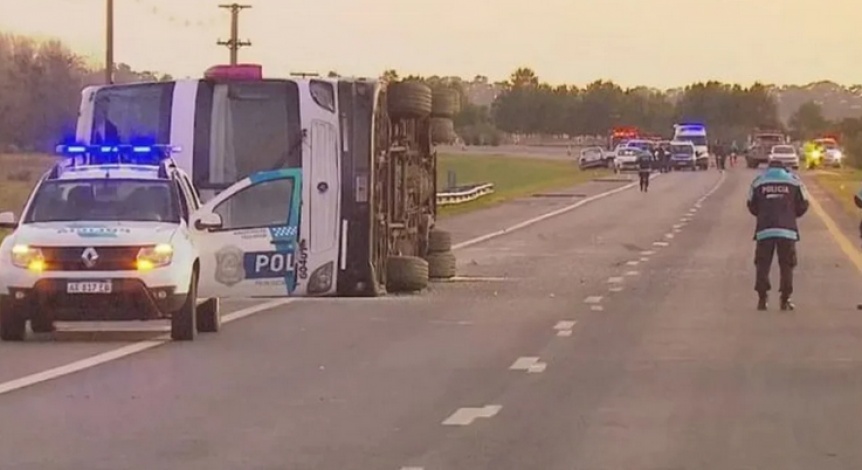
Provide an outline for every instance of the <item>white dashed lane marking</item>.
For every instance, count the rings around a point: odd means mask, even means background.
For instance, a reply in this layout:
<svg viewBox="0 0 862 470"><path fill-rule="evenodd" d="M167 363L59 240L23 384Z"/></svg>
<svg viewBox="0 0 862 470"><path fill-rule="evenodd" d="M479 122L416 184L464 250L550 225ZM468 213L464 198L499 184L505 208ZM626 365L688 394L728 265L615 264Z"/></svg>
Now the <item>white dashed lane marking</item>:
<svg viewBox="0 0 862 470"><path fill-rule="evenodd" d="M590 309L593 311L604 311L604 307L600 305L591 305Z"/></svg>
<svg viewBox="0 0 862 470"><path fill-rule="evenodd" d="M640 258L641 263L642 262L645 262L649 260L649 258L647 257L644 257Z"/></svg>
<svg viewBox="0 0 862 470"><path fill-rule="evenodd" d="M675 229L679 229L682 228L685 224L677 224L673 225L674 230Z"/></svg>
<svg viewBox="0 0 862 470"><path fill-rule="evenodd" d="M457 410L440 424L447 426L464 426L472 424L476 419L483 418L490 418L498 414L502 407L501 405L489 405L479 408L461 408Z"/></svg>
<svg viewBox="0 0 862 470"><path fill-rule="evenodd" d="M632 261L628 261L626 264L629 266L637 266L640 262L641 261L634 260Z"/></svg>
<svg viewBox="0 0 862 470"><path fill-rule="evenodd" d="M545 370L547 364L540 362L540 357L519 357L508 369L513 370L525 371L532 373L541 372Z"/></svg>
<svg viewBox="0 0 862 470"><path fill-rule="evenodd" d="M665 233L665 238L669 239L673 239L674 238L674 234L672 233L667 233L666 235Z"/></svg>
<svg viewBox="0 0 862 470"><path fill-rule="evenodd" d="M608 283L621 283L625 280L624 279L623 277L611 277L609 278L608 279Z"/></svg>
<svg viewBox="0 0 862 470"><path fill-rule="evenodd" d="M572 336L573 332L572 330L561 330L557 332L557 336L563 337L567 337Z"/></svg>
<svg viewBox="0 0 862 470"><path fill-rule="evenodd" d="M653 243L654 246L665 247L669 246L669 243L667 242L658 241Z"/></svg>
<svg viewBox="0 0 862 470"><path fill-rule="evenodd" d="M585 298L584 302L590 304L597 304L601 302L602 298L602 296L590 296L586 298Z"/></svg>
<svg viewBox="0 0 862 470"><path fill-rule="evenodd" d="M643 251L642 250L641 255L648 256L655 254L657 252L650 250L646 250L648 251Z"/></svg>
<svg viewBox="0 0 862 470"><path fill-rule="evenodd" d="M554 327L555 330L570 330L575 326L577 322L575 321L559 321Z"/></svg>
<svg viewBox="0 0 862 470"><path fill-rule="evenodd" d="M637 271L629 271L624 274L627 276L636 276L640 273Z"/></svg>

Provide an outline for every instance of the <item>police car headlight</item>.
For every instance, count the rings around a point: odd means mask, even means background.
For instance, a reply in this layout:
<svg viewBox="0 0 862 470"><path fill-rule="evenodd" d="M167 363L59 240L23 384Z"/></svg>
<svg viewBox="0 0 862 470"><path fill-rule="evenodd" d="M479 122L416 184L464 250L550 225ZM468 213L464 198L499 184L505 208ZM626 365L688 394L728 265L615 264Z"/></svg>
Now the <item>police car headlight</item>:
<svg viewBox="0 0 862 470"><path fill-rule="evenodd" d="M324 265L316 269L312 274L309 279L307 290L307 294L317 294L324 293L330 290L332 286L334 264L333 262L329 262Z"/></svg>
<svg viewBox="0 0 862 470"><path fill-rule="evenodd" d="M136 265L137 270L141 271L145 271L169 265L172 261L173 251L173 247L168 244L158 244L154 246L141 248L137 256Z"/></svg>
<svg viewBox="0 0 862 470"><path fill-rule="evenodd" d="M45 268L45 260L41 250L27 245L13 245L11 256L12 264L17 267L24 268L36 272L42 272Z"/></svg>

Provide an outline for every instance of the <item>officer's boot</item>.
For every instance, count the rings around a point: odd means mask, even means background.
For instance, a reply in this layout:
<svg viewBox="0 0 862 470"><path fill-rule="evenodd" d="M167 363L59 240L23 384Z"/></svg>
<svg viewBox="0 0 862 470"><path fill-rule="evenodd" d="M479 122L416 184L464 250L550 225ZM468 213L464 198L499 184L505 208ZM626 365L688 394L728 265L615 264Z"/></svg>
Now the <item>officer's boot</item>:
<svg viewBox="0 0 862 470"><path fill-rule="evenodd" d="M786 295L782 294L781 298L780 309L783 311L790 311L795 310L795 306L791 300L789 295Z"/></svg>
<svg viewBox="0 0 862 470"><path fill-rule="evenodd" d="M767 310L767 305L768 295L765 293L759 293L759 297L758 301L757 308L759 311L763 311Z"/></svg>

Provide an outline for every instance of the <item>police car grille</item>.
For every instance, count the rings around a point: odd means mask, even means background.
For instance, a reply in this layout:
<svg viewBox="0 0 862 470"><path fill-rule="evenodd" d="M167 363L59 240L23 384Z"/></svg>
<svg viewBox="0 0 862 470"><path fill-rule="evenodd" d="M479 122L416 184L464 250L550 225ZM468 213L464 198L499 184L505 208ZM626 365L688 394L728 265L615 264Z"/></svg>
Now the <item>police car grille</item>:
<svg viewBox="0 0 862 470"><path fill-rule="evenodd" d="M135 270L137 256L141 246L127 246L93 247L97 254L92 266L87 266L82 256L87 247L39 247L45 259L45 271L112 271Z"/></svg>

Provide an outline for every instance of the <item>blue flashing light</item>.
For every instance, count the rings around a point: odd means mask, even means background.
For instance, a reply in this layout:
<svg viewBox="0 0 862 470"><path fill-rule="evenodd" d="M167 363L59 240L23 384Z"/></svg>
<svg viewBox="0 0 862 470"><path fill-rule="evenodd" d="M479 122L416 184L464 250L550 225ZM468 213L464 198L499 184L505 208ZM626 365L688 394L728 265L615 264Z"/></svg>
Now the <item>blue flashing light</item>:
<svg viewBox="0 0 862 470"><path fill-rule="evenodd" d="M89 157L88 164L143 164L154 165L169 157L173 153L181 152L181 148L169 145L83 145L75 144L71 145L57 145L56 154L76 160L76 157Z"/></svg>

